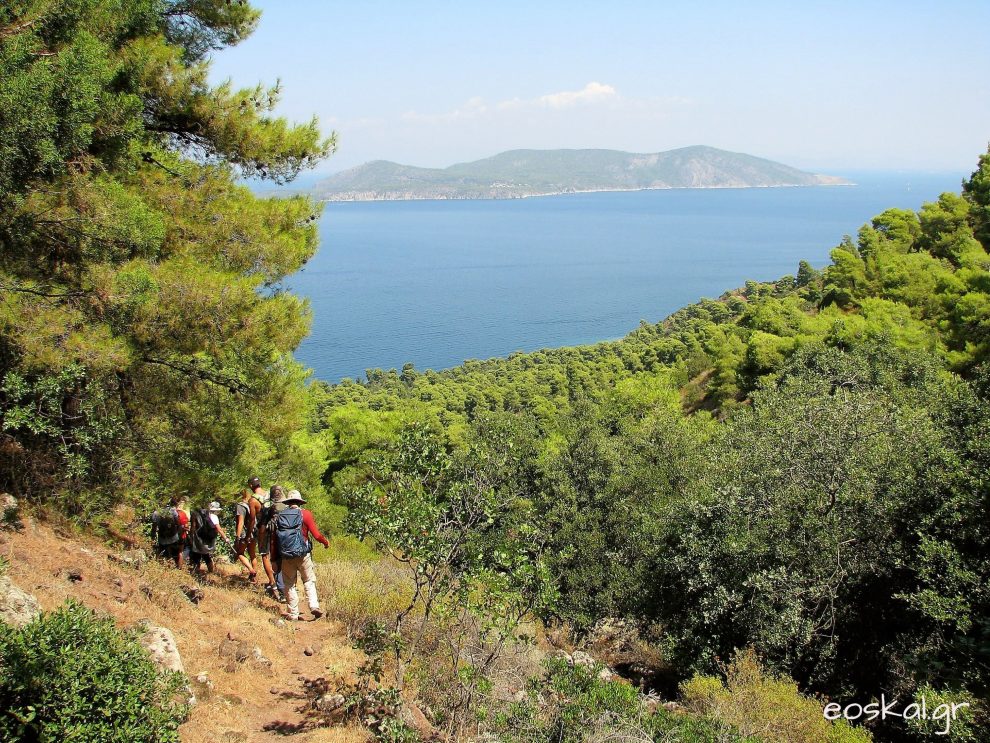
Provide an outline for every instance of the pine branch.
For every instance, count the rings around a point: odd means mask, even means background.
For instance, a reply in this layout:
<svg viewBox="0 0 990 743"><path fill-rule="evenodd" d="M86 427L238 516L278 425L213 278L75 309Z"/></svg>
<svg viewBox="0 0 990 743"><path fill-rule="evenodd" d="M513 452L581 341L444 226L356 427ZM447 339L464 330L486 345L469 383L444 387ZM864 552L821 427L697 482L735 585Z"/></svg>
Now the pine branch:
<svg viewBox="0 0 990 743"><path fill-rule="evenodd" d="M252 392L251 387L242 381L207 369L198 364L164 359L148 356L144 356L141 360L145 363L165 367L189 377L222 387L234 394L248 394Z"/></svg>
<svg viewBox="0 0 990 743"><path fill-rule="evenodd" d="M92 293L87 290L81 290L62 292L56 292L44 291L23 286L16 285L0 284L0 292L7 291L32 295L47 298L69 298L83 296Z"/></svg>

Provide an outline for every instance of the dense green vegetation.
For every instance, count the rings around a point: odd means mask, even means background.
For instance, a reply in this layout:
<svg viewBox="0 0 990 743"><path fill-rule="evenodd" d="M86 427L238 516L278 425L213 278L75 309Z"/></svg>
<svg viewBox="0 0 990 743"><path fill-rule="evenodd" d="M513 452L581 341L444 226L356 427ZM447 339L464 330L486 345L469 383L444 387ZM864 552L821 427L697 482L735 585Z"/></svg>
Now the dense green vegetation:
<svg viewBox="0 0 990 743"><path fill-rule="evenodd" d="M504 507L506 528L523 518L539 537L530 540L530 563L548 568L560 597L543 618L567 621L580 632L606 617L632 617L660 648L675 679L713 671L739 648L750 647L773 669L797 680L802 688L838 699L909 698L921 688L952 698L987 697L990 637L987 493L990 387L987 369L990 261L984 240L990 155L985 155L961 195L945 194L916 213L889 209L837 247L823 272L802 263L795 276L747 287L681 310L657 326L643 325L621 341L471 362L444 372L369 370L366 381L313 387L324 434L332 437L327 483L338 500L366 509L391 503L415 488L388 485L416 475L423 459L404 455L409 430L428 428L456 457L471 457L496 431L511 431L513 457L498 481L510 483L515 504ZM499 532L499 517L485 528Z"/></svg>
<svg viewBox="0 0 990 743"><path fill-rule="evenodd" d="M250 470L315 488L321 469L319 454L305 437L304 371L290 355L309 327L306 304L279 288L282 278L298 269L316 250L315 205L305 198L259 200L237 181L244 176L284 182L328 155L334 147L313 122L295 127L269 114L278 99L278 86L239 90L207 83L210 53L250 35L260 14L246 3L217 0L13 0L0 6L0 464L0 491L61 501L69 512L95 513L121 497L189 490L193 494L232 486Z"/></svg>
<svg viewBox="0 0 990 743"><path fill-rule="evenodd" d="M160 671L133 634L123 634L109 617L98 617L80 604L69 603L58 610L41 616L21 629L0 622L0 739L7 741L74 741L89 743L178 743L178 726L185 714L185 706L175 698L185 680L178 674Z"/></svg>

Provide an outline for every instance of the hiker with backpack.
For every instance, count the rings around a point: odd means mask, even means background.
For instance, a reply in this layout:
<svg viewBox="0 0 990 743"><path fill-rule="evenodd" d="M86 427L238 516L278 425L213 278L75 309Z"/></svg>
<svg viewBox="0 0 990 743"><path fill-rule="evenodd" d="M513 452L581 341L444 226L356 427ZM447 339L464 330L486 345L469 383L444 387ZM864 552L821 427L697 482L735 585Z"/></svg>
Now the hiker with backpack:
<svg viewBox="0 0 990 743"><path fill-rule="evenodd" d="M190 568L194 575L198 575L200 571L200 565L205 562L208 573L214 573L214 562L213 558L217 537L221 538L229 547L233 547L226 533L220 524L218 515L221 511L220 504L215 501L210 503L208 508L197 509L192 512L189 539L189 556Z"/></svg>
<svg viewBox="0 0 990 743"><path fill-rule="evenodd" d="M151 538L155 545L155 555L161 559L169 559L174 561L177 568L182 568L183 554L189 519L185 511L180 507L184 505L185 498L179 497L173 497L168 508L157 511L151 516Z"/></svg>
<svg viewBox="0 0 990 743"><path fill-rule="evenodd" d="M252 488L254 500L259 504L257 519L257 553L261 558L268 582L265 587L266 593L273 598L280 599L280 595L271 559L271 532L270 525L276 511L276 505L271 496L277 492L281 492L281 486L273 486L270 492L261 487L260 479L254 476L249 483Z"/></svg>
<svg viewBox="0 0 990 743"><path fill-rule="evenodd" d="M257 583L257 560L256 551L257 529L257 518L261 505L250 488L250 484L258 478L253 478L248 481L249 488L242 491L241 500L235 505L235 545L234 550L239 562L248 570L248 579L253 583Z"/></svg>
<svg viewBox="0 0 990 743"><path fill-rule="evenodd" d="M311 556L312 548L310 536L329 549L329 540L319 532L311 512L300 507L306 502L298 490L290 490L287 494L280 493L280 503L286 507L275 514L272 523L273 548L281 561L281 569L287 596L288 610L284 618L292 621L301 620L296 585L297 577L301 574L308 605L315 620L324 616L317 596L315 567Z"/></svg>
<svg viewBox="0 0 990 743"><path fill-rule="evenodd" d="M286 603L285 591L281 567L281 561L276 551L269 546L269 558L274 577L274 590L268 593L282 603ZM270 499L271 511L265 529L267 538L269 533L269 529L273 529L272 518L285 508L285 491L281 485L273 485L270 491Z"/></svg>

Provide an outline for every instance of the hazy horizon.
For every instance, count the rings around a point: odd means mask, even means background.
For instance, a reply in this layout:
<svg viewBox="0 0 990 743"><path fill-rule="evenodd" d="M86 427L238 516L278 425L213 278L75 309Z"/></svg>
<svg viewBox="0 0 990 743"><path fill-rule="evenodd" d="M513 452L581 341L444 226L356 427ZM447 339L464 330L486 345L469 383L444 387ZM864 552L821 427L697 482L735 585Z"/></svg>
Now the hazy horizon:
<svg viewBox="0 0 990 743"><path fill-rule="evenodd" d="M304 0L288 3L259 0L264 16L256 33L239 46L215 55L212 80L232 79L238 87L282 80L283 100L277 112L300 121L317 114L324 128L338 132L339 151L318 170L325 175L377 159L424 167L444 167L515 149L612 149L633 152L657 152L698 144L754 155L815 172L838 173L848 170L970 171L990 138L990 51L981 38L990 21L990 3L958 1L935 5L917 2L839 3L824 7L801 7L781 2L687 4L631 2L600 8L551 1L534 7L512 1L480 8L444 2L339 4Z"/></svg>

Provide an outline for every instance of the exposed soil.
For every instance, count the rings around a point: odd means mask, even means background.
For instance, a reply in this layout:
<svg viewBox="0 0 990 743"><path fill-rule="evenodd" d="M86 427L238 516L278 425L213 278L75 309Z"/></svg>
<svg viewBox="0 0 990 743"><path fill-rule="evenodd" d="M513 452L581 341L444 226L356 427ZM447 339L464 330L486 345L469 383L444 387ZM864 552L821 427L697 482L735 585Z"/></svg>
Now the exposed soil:
<svg viewBox="0 0 990 743"><path fill-rule="evenodd" d="M198 582L187 572L154 560L138 567L119 562L120 552L81 535L29 519L18 533L0 532L0 553L9 560L11 581L37 597L44 610L53 610L70 598L114 617L120 627L129 627L144 619L173 631L187 673L192 680L204 672L212 685L193 682L198 702L181 728L182 740L191 743L236 743L240 741L296 741L300 743L345 743L370 740L368 734L359 727L323 727L312 706L313 695L330 681L347 680L360 661L360 655L352 649L341 624L325 619L315 620L304 610L305 622L280 622L282 606L245 581L242 570L229 564L217 565L218 573ZM258 648L270 665L252 658L221 657L220 647L226 640L243 643L240 647ZM186 595L197 588L202 592L197 604Z"/></svg>

